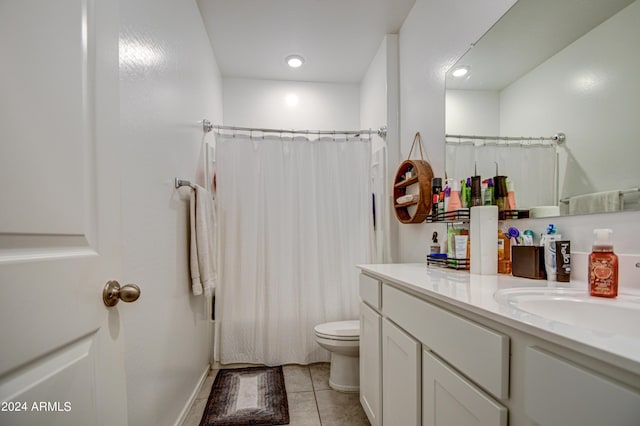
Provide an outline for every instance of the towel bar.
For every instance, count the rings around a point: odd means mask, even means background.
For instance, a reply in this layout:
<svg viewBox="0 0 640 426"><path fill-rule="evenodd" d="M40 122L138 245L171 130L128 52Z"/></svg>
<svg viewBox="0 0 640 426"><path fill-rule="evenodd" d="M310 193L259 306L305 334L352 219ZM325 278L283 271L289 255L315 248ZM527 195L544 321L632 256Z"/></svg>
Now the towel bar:
<svg viewBox="0 0 640 426"><path fill-rule="evenodd" d="M175 187L176 189L183 186L188 186L193 188L194 187L191 183L191 182L187 180L183 180L176 177L175 180Z"/></svg>
<svg viewBox="0 0 640 426"><path fill-rule="evenodd" d="M626 194L638 192L640 192L640 188L629 188L631 189L620 190L620 191L623 195ZM568 204L571 197L566 197L559 200L560 203Z"/></svg>

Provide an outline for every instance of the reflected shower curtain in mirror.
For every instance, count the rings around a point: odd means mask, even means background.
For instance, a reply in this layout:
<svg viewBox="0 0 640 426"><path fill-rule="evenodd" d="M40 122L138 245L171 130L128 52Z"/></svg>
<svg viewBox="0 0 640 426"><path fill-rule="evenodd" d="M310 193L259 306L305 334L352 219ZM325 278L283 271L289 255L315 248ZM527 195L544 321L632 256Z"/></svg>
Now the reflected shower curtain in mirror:
<svg viewBox="0 0 640 426"><path fill-rule="evenodd" d="M313 326L324 322L359 318L358 273L357 264L370 262L371 208L370 172L371 155L370 140L350 137L346 139L322 138L311 141L304 137L286 138L267 136L254 137L239 135L217 135L217 196L220 230L220 283L216 293L216 315L220 323L219 360L223 363L259 363L270 365L293 363L305 364L329 360L329 354L315 343Z"/></svg>
<svg viewBox="0 0 640 426"><path fill-rule="evenodd" d="M535 206L557 205L557 160L556 147L552 145L537 145L531 146L516 144L510 144L488 145L468 143L446 142L446 173L449 178L462 179L474 175L474 166L477 165L477 173L484 179L496 177L496 164L497 162L499 175L507 176L515 186L516 208L525 209Z"/></svg>

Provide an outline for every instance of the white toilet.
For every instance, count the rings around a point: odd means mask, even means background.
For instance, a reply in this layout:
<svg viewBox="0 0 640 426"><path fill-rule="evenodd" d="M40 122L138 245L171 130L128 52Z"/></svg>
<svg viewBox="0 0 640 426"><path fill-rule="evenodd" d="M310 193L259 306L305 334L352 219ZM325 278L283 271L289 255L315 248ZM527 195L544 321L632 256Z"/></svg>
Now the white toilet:
<svg viewBox="0 0 640 426"><path fill-rule="evenodd" d="M330 378L329 383L330 387L336 390L346 392L359 392L359 352L360 324L358 320L346 321L332 322L320 324L314 327L317 342L321 346L331 352Z"/></svg>

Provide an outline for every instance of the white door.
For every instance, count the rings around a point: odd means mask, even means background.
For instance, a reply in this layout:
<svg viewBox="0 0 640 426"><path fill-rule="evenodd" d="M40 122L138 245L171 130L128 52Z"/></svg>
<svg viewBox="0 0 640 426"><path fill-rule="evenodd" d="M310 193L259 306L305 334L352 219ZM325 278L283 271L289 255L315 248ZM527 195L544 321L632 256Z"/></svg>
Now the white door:
<svg viewBox="0 0 640 426"><path fill-rule="evenodd" d="M382 400L382 424L386 426L400 425L405 426L421 426L421 358L420 351L421 345L414 339L385 318L382 322L382 349L383 377Z"/></svg>
<svg viewBox="0 0 640 426"><path fill-rule="evenodd" d="M127 423L124 364L119 309L135 309L135 305L120 304L113 308L105 308L102 299L102 288L109 279L120 279L119 227L118 112L118 33L117 2L105 0L0 0L0 404L0 425L123 425Z"/></svg>

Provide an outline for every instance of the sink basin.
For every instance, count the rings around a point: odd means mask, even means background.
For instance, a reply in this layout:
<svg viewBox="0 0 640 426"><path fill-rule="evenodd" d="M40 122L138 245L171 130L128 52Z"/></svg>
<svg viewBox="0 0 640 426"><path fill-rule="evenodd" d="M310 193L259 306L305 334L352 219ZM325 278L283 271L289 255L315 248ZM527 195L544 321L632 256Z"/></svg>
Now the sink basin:
<svg viewBox="0 0 640 426"><path fill-rule="evenodd" d="M601 335L622 335L634 338L640 339L640 297L635 295L621 294L614 299L591 297L586 290L554 288L515 288L496 291L494 297L501 306L521 314L529 314L541 319L579 327L590 330ZM554 324L548 324L551 328Z"/></svg>

